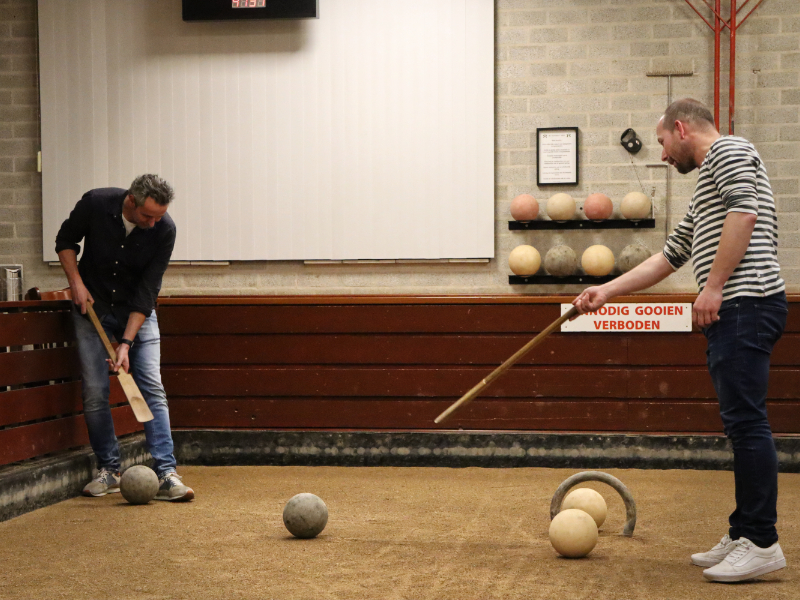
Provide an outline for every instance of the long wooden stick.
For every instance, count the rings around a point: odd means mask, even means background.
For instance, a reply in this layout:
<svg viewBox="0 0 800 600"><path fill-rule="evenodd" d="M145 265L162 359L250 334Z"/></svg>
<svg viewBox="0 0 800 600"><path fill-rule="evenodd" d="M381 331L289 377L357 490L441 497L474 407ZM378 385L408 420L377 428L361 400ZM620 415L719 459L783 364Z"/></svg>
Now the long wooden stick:
<svg viewBox="0 0 800 600"><path fill-rule="evenodd" d="M125 371L120 367L118 374L118 380L138 422L147 422L153 420L153 415L131 375ZM112 361L116 361L116 353L107 336L95 312L91 303L87 302L87 312L104 345L107 352Z"/></svg>
<svg viewBox="0 0 800 600"><path fill-rule="evenodd" d="M573 306L563 315L556 320L486 377L436 418L434 422L438 424L443 422L446 419L455 411L472 400L486 387L531 350L541 343L547 336L562 325L567 320L579 314L576 308Z"/></svg>

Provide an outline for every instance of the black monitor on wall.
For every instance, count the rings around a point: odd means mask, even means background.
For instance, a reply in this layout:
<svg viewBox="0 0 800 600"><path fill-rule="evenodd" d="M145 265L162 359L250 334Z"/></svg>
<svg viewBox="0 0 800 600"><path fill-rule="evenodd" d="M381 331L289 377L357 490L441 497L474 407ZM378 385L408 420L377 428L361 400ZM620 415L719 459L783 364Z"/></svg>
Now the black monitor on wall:
<svg viewBox="0 0 800 600"><path fill-rule="evenodd" d="M318 18L318 0L182 0L182 17L184 21L246 20L254 19L291 19Z"/></svg>

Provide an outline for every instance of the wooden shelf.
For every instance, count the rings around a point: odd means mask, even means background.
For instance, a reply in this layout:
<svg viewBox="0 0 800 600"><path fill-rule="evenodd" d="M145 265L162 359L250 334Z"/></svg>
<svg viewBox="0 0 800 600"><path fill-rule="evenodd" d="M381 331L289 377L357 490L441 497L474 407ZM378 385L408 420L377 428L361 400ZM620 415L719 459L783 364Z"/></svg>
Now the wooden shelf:
<svg viewBox="0 0 800 600"><path fill-rule="evenodd" d="M586 219L565 221L538 220L528 221L508 221L509 230L537 230L594 229L651 229L655 228L655 218L632 221L621 219L598 221L584 220Z"/></svg>
<svg viewBox="0 0 800 600"><path fill-rule="evenodd" d="M601 284L615 279L618 275L597 276L583 275L578 274L564 277L557 277L549 275L535 275L527 276L509 275L509 284L518 285L531 285L535 284L540 285L544 285L585 284Z"/></svg>

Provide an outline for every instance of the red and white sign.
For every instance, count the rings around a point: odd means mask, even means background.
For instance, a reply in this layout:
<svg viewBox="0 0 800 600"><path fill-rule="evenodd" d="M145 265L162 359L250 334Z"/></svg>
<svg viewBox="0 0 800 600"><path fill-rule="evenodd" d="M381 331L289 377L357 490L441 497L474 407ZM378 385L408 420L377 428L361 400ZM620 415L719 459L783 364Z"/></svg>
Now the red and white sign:
<svg viewBox="0 0 800 600"><path fill-rule="evenodd" d="M692 328L692 304L686 303L609 303L592 313L586 313L571 321L567 321L561 325L561 332L643 333L664 332L690 332ZM571 308L572 304L561 304L561 315Z"/></svg>

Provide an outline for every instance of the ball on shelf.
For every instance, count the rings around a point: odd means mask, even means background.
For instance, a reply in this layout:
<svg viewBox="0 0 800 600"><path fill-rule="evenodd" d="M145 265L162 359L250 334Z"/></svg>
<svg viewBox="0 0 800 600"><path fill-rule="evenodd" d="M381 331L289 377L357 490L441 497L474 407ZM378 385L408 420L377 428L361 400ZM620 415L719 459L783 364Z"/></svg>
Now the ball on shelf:
<svg viewBox="0 0 800 600"><path fill-rule="evenodd" d="M646 247L639 244L630 244L621 251L619 256L618 265L622 272L628 272L646 260L651 256L651 252Z"/></svg>
<svg viewBox="0 0 800 600"><path fill-rule="evenodd" d="M296 537L306 539L315 537L324 530L328 520L328 510L326 504L316 495L309 493L300 493L291 498L284 507L283 514L283 522L288 531Z"/></svg>
<svg viewBox="0 0 800 600"><path fill-rule="evenodd" d="M549 536L551 543L558 554L570 558L579 558L588 555L596 545L598 538L598 531L594 520L588 513L578 509L567 509L557 514L551 522L549 529Z"/></svg>
<svg viewBox="0 0 800 600"><path fill-rule="evenodd" d="M520 245L513 249L509 255L508 260L509 267L514 274L521 276L529 276L535 274L539 269L541 265L541 260L540 253L533 246L527 245Z"/></svg>
<svg viewBox="0 0 800 600"><path fill-rule="evenodd" d="M643 192L631 192L624 197L620 206L620 211L625 219L634 220L641 220L649 217L651 212L651 201Z"/></svg>
<svg viewBox="0 0 800 600"><path fill-rule="evenodd" d="M601 221L609 218L613 212L613 204L611 200L607 195L600 193L593 193L588 196L584 202L583 209L586 216L589 220Z"/></svg>
<svg viewBox="0 0 800 600"><path fill-rule="evenodd" d="M131 504L138 505L146 504L152 500L157 494L159 487L159 481L155 472L147 466L141 465L135 465L125 470L121 476L120 485L120 492L124 499Z"/></svg>
<svg viewBox="0 0 800 600"><path fill-rule="evenodd" d="M574 274L577 268L578 261L576 253L571 247L564 245L560 245L552 248L547 252L544 262L544 267L548 274L557 277L566 277Z"/></svg>
<svg viewBox="0 0 800 600"><path fill-rule="evenodd" d="M562 503L562 510L571 509L577 509L582 510L590 515L593 519L598 529L602 526L607 516L607 505L602 495L596 491L590 488L579 488L570 492L564 499Z"/></svg>
<svg viewBox="0 0 800 600"><path fill-rule="evenodd" d="M534 220L537 218L539 210L539 205L536 199L531 194L520 194L511 201L510 212L513 218L518 221L529 221Z"/></svg>
<svg viewBox="0 0 800 600"><path fill-rule="evenodd" d="M603 276L607 275L613 270L615 261L613 252L607 247L603 245L593 245L586 249L583 254L581 260L581 264L584 270L588 275L595 276Z"/></svg>
<svg viewBox="0 0 800 600"><path fill-rule="evenodd" d="M569 194L563 193L557 193L548 200L546 208L548 216L555 221L565 221L573 219L576 208L576 204L573 198Z"/></svg>

